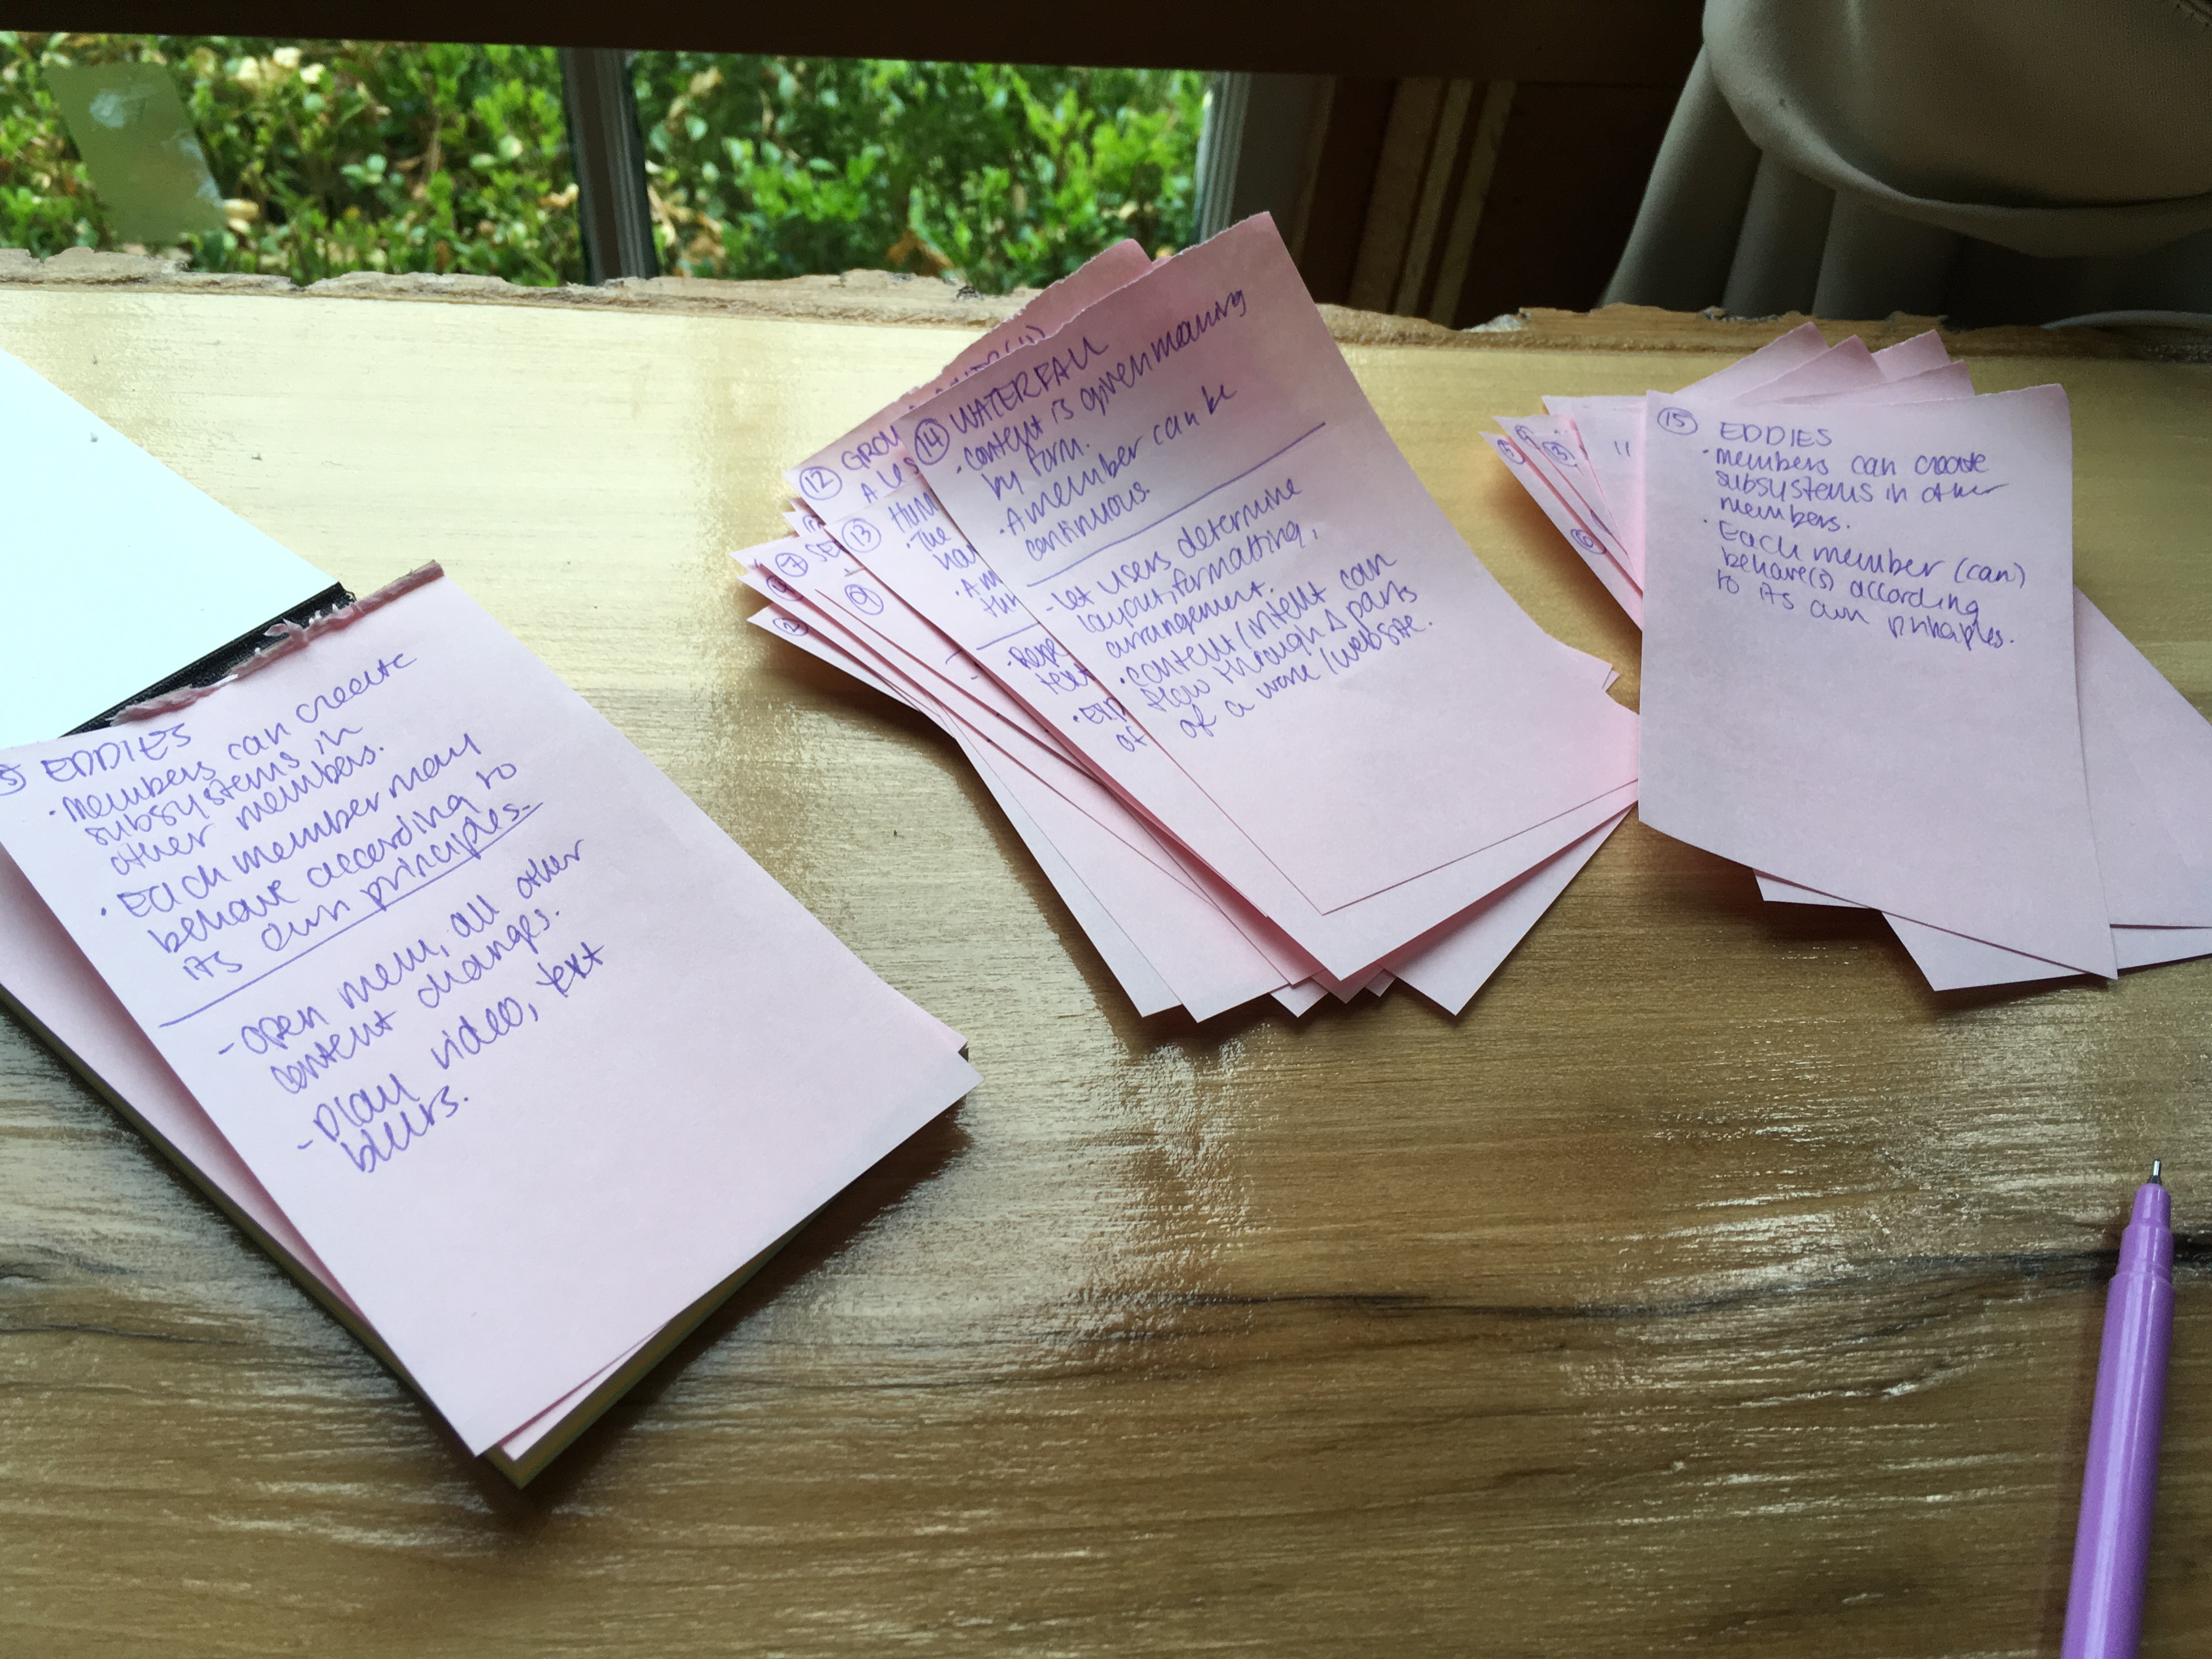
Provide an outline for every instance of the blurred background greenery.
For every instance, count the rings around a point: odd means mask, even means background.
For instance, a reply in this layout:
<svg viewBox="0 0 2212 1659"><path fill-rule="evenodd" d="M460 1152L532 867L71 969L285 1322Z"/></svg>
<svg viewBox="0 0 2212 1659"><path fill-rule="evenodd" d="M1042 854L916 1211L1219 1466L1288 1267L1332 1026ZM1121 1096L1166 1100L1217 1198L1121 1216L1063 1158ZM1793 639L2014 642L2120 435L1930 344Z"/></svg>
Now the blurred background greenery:
<svg viewBox="0 0 2212 1659"><path fill-rule="evenodd" d="M1195 220L1194 165L1206 84L1202 73L641 52L631 61L663 267L673 274L751 278L876 267L948 276L989 293L1054 281L1114 240L1133 235L1153 251L1187 245ZM175 78L226 203L227 228L183 246L194 268L280 274L302 283L352 270L478 273L537 285L585 280L556 58L550 48L357 41L0 33L0 243L46 255L70 246L118 247L44 76L48 65L132 61L163 64Z"/></svg>

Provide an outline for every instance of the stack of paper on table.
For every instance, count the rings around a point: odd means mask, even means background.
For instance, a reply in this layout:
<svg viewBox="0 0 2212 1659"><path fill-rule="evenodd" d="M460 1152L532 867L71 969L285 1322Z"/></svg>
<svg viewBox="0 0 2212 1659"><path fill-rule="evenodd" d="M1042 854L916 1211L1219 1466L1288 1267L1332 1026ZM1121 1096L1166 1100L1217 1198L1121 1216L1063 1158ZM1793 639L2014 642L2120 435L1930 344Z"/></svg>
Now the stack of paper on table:
<svg viewBox="0 0 2212 1659"><path fill-rule="evenodd" d="M1295 1012L1401 980L1453 1012L1460 1011L1623 817L1635 795L1636 720L1607 695L1610 667L1546 635L1492 579L1419 483L1355 382L1264 216L1158 264L1131 243L1109 250L957 357L943 374L793 466L793 537L736 555L772 605L753 619L923 712L967 753L1141 1012L1181 1006L1200 1019L1270 993Z"/></svg>
<svg viewBox="0 0 2212 1659"><path fill-rule="evenodd" d="M624 739L434 568L311 625L213 690L143 704L104 731L0 750L0 983L9 1003L428 1399L471 1449L526 1480L824 1202L975 1082L958 1036L878 981ZM58 495L138 505L156 542L167 511L183 514L203 574L313 573L106 428L41 483ZM55 605L46 626L97 641L94 653L40 667L70 709L173 647L167 633ZM11 599L52 549L18 543L6 550Z"/></svg>
<svg viewBox="0 0 2212 1659"><path fill-rule="evenodd" d="M1669 395L1547 398L1547 416L1500 418L1492 448L1644 631L1643 818L1654 827L1753 866L1769 900L1878 908L1936 989L2100 974L2212 952L2212 727L2072 585L2071 422L2058 386L1978 397L1932 332L1875 353L1855 337L1831 348L1809 323L1716 374Z"/></svg>

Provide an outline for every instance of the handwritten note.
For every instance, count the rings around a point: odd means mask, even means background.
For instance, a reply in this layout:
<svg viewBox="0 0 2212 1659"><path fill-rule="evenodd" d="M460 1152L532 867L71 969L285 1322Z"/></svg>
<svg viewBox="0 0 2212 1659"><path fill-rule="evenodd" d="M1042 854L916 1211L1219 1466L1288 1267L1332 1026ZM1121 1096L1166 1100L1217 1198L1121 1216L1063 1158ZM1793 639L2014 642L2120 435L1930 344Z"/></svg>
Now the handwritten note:
<svg viewBox="0 0 2212 1659"><path fill-rule="evenodd" d="M1623 787L1633 775L1633 718L1577 673L1489 575L1412 474L1353 381L1268 222L1248 222L1115 290L1047 341L1017 351L895 421L895 434L985 566L1037 617L1054 650L1084 668L1321 909L1328 912L1455 861Z"/></svg>
<svg viewBox="0 0 2212 1659"><path fill-rule="evenodd" d="M472 1450L506 1437L607 1366L775 1240L975 1081L955 1035L881 983L619 735L447 580L434 580L353 617L196 702L94 736L0 751L0 842L256 1178Z"/></svg>
<svg viewBox="0 0 2212 1659"><path fill-rule="evenodd" d="M1812 889L1938 928L2096 974L2117 971L2100 883L2076 708L2071 581L2071 451L2063 392L2046 386L1991 397L1896 406L1745 407L1698 395L1650 394L1643 446L1647 502L1644 818L1656 828ZM1811 359L1790 373L1803 385L1822 365Z"/></svg>

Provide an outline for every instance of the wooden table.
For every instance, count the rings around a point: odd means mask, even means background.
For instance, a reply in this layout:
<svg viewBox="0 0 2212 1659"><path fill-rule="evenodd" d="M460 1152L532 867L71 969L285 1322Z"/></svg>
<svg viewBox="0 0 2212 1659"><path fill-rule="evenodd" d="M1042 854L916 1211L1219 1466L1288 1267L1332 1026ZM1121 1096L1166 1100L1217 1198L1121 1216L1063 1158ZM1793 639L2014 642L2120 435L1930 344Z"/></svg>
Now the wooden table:
<svg viewBox="0 0 2212 1659"><path fill-rule="evenodd" d="M538 1483L521 1492L461 1454L417 1403L17 1026L0 1023L0 1641L8 1654L1562 1654L2014 1655L2057 1652L2102 1293L2128 1193L2156 1153L2177 1190L2179 1317L2146 1654L2199 1654L2212 1630L2212 1310L2204 1218L2212 1214L2212 963L2027 993L1933 996L1873 917L1760 904L1747 872L1627 825L1460 1020L1401 990L1294 1022L1269 1005L1208 1024L1137 1019L953 749L907 714L752 630L725 550L775 533L779 466L936 368L963 337L943 328L742 317L706 301L489 304L0 285L0 341L209 490L360 590L434 557L647 751L877 970L969 1035L984 1085L853 1190ZM1678 384L1772 331L1624 315L1469 348L1355 345L1352 362L1417 469L1491 566L1547 629L1636 672L1638 637L1473 439L1479 418L1561 393ZM2075 400L2081 583L2188 695L2212 707L2212 368L2015 355L1977 362L1984 389L2060 378Z"/></svg>

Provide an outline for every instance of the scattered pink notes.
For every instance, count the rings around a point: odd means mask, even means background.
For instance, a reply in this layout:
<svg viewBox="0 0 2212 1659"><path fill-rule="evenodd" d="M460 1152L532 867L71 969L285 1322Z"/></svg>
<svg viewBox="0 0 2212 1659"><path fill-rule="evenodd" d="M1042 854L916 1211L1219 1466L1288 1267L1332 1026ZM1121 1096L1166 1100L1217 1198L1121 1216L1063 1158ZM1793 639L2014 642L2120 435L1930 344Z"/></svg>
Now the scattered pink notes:
<svg viewBox="0 0 2212 1659"><path fill-rule="evenodd" d="M792 518L794 538L737 556L787 623L927 712L1012 795L1032 790L1027 821L1111 926L1091 929L1106 959L1132 944L1194 1018L1268 994L1292 1012L1404 980L1455 1011L1519 940L1635 797L1635 719L1605 694L1612 671L1541 633L1480 565L1389 443L1264 216L1168 261L1103 255L963 352L947 372L799 462L785 475L808 510ZM1117 881L1121 848L1157 873ZM1206 940L1212 968L1198 973L1189 951Z"/></svg>

